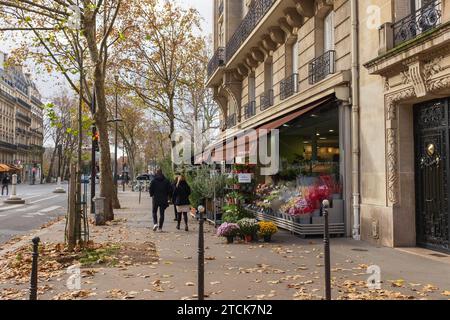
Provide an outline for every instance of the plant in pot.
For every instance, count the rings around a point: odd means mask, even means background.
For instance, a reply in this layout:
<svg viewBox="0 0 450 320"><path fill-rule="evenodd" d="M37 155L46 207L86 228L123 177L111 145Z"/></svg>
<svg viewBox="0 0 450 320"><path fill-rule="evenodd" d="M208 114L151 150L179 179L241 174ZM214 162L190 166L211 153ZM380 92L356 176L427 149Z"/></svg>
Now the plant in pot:
<svg viewBox="0 0 450 320"><path fill-rule="evenodd" d="M234 223L232 223L224 222L224 223L220 225L217 231L217 235L220 237L224 237L227 239L227 243L229 244L233 243L233 240L235 236L239 233L240 228L238 224Z"/></svg>
<svg viewBox="0 0 450 320"><path fill-rule="evenodd" d="M254 234L258 233L259 226L257 220L252 218L244 218L240 220L239 220L237 224L239 225L240 231L244 236L246 242L251 242L253 238Z"/></svg>
<svg viewBox="0 0 450 320"><path fill-rule="evenodd" d="M259 234L263 237L265 242L270 242L271 240L272 235L278 232L278 229L276 225L272 222L264 221L262 221L258 223L259 227Z"/></svg>

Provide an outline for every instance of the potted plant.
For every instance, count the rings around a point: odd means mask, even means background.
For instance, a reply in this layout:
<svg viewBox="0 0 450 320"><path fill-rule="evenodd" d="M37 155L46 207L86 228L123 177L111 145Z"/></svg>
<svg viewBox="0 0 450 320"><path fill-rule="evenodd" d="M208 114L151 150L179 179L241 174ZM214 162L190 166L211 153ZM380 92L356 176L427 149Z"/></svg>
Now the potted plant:
<svg viewBox="0 0 450 320"><path fill-rule="evenodd" d="M231 223L225 222L224 223L220 225L217 231L217 235L220 237L224 237L227 239L227 243L229 244L233 243L234 237L236 236L240 229L239 225L235 223Z"/></svg>
<svg viewBox="0 0 450 320"><path fill-rule="evenodd" d="M265 243L266 242L270 242L271 240L272 235L278 232L278 229L276 225L272 222L264 221L262 221L258 223L259 227L259 233L263 238Z"/></svg>
<svg viewBox="0 0 450 320"><path fill-rule="evenodd" d="M240 231L244 236L246 242L251 242L253 238L253 235L258 231L259 227L257 220L252 218L244 218L240 220L239 220L237 224L239 225Z"/></svg>

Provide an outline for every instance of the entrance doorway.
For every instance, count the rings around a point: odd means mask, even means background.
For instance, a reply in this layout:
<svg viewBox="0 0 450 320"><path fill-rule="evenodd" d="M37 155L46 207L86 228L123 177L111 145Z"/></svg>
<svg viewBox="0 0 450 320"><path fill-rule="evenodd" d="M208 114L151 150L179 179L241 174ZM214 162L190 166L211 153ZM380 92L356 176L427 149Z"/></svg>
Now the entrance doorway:
<svg viewBox="0 0 450 320"><path fill-rule="evenodd" d="M450 180L449 159L450 128L449 121L449 98L422 103L414 106L415 156L416 208L417 245L446 252L450 251L449 242L450 227L449 222L449 203L450 189L448 184Z"/></svg>

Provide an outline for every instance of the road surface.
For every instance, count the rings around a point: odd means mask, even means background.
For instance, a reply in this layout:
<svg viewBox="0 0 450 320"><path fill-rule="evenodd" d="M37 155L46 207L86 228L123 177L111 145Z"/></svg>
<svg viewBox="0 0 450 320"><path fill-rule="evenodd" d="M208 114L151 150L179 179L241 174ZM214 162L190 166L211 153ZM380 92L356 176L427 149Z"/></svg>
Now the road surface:
<svg viewBox="0 0 450 320"><path fill-rule="evenodd" d="M65 216L67 205L67 193L63 194L57 194L52 192L56 189L56 184L28 185L17 185L17 193L22 199L27 200L25 204L16 205L6 204L3 202L8 196L0 196L0 245L15 236L25 234L31 231L39 228L43 225L59 216ZM61 186L67 190L67 184ZM10 185L9 191L13 190Z"/></svg>

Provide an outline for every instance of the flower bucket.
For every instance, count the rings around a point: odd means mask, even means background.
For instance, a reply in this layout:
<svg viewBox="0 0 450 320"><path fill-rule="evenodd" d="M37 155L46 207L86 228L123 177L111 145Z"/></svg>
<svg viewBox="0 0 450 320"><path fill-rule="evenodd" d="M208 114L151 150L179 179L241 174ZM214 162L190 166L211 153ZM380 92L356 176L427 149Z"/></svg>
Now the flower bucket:
<svg viewBox="0 0 450 320"><path fill-rule="evenodd" d="M226 237L227 241L227 244L232 244L234 241L234 237L232 236L228 236Z"/></svg>
<svg viewBox="0 0 450 320"><path fill-rule="evenodd" d="M264 242L268 243L271 242L271 235L264 235L263 238L264 238Z"/></svg>
<svg viewBox="0 0 450 320"><path fill-rule="evenodd" d="M245 235L245 242L249 243L252 242L252 235Z"/></svg>

